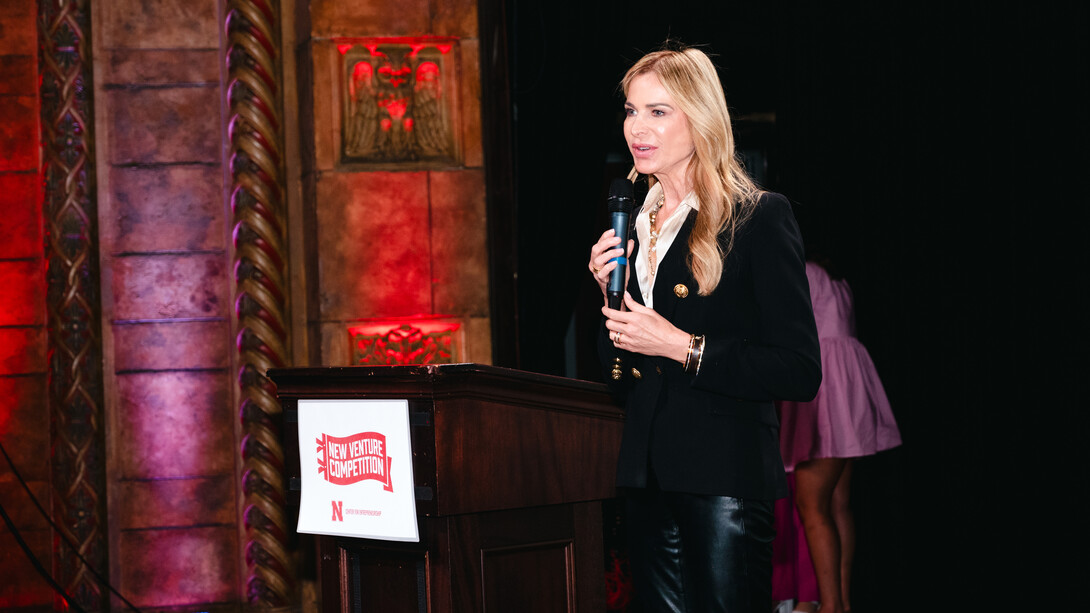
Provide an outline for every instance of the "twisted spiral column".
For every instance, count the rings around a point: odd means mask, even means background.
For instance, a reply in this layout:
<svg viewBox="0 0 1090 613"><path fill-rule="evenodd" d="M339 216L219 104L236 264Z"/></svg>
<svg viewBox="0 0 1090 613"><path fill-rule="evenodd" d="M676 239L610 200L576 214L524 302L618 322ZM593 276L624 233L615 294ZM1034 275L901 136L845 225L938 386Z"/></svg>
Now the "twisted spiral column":
<svg viewBox="0 0 1090 613"><path fill-rule="evenodd" d="M287 365L287 348L282 179L278 56L279 38L276 25L279 9L271 0L227 0L225 22L227 49L230 158L233 226L240 412L244 433L241 448L243 463L242 485L245 497L246 557L248 570L247 599L254 606L285 606L293 601L293 574L287 546L283 452L280 442L280 407L273 384L265 376L266 369Z"/></svg>
<svg viewBox="0 0 1090 613"><path fill-rule="evenodd" d="M74 543L82 557L102 573L107 569L107 548L105 534L105 475L100 283L94 174L94 155L89 0L40 0L38 7L39 31L39 60L44 196L47 318L49 363L49 403L51 418L53 516L62 532L54 538L53 571L59 583L87 611L106 610L106 593L66 543Z"/></svg>

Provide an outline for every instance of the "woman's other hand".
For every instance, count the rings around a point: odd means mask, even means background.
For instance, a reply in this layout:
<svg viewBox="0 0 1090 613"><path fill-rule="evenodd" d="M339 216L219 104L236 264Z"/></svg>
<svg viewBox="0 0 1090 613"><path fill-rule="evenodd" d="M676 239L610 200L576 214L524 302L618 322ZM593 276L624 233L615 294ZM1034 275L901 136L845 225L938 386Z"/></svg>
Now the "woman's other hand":
<svg viewBox="0 0 1090 613"><path fill-rule="evenodd" d="M603 307L602 312L605 316L610 338L616 347L628 351L651 356L663 356L684 363L690 340L690 334L679 329L655 311L638 303L626 291L623 302L628 311L621 311Z"/></svg>

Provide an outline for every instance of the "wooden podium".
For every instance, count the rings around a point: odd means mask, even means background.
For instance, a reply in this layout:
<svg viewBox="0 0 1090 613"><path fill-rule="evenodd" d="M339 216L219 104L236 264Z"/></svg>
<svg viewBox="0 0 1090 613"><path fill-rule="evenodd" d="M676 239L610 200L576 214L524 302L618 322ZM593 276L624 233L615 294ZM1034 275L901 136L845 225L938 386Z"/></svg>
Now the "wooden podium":
<svg viewBox="0 0 1090 613"><path fill-rule="evenodd" d="M284 410L284 441L290 527L294 532L300 494L300 472L297 409L299 399L408 399L420 543L317 536L317 556L324 612L439 613L605 611L604 559L601 501L614 497L615 469L623 417L604 385L475 364L422 366L291 368L269 370Z"/></svg>

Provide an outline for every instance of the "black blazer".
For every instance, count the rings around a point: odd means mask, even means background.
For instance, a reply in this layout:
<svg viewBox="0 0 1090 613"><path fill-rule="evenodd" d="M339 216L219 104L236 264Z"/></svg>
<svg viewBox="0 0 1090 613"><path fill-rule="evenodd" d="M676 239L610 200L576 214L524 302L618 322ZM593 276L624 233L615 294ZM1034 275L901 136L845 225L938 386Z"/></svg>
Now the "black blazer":
<svg viewBox="0 0 1090 613"><path fill-rule="evenodd" d="M618 466L618 487L646 487L650 465L662 490L771 500L785 496L788 492L779 446L779 427L773 400L810 400L816 395L821 379L819 346L806 277L804 252L799 230L787 199L776 193L764 193L746 223L737 229L733 248L725 260L721 282L710 296L701 296L687 264L688 240L697 213L693 210L658 268L654 294L654 309L680 329L707 337L699 375L685 374L681 364L669 359L625 352L614 347L602 322L598 343L605 379L627 408ZM638 302L643 300L635 274L630 274L628 291ZM617 358L621 358L620 380L612 378ZM635 245L632 258L640 257L640 244Z"/></svg>

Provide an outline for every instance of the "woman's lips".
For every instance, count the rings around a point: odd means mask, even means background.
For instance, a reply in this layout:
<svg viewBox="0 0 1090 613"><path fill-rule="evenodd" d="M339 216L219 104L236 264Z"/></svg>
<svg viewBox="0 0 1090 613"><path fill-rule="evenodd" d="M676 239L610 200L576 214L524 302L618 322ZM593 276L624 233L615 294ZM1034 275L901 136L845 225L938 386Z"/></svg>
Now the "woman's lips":
<svg viewBox="0 0 1090 613"><path fill-rule="evenodd" d="M657 148L653 146L644 144L636 144L631 147L634 156L639 157L649 157Z"/></svg>

